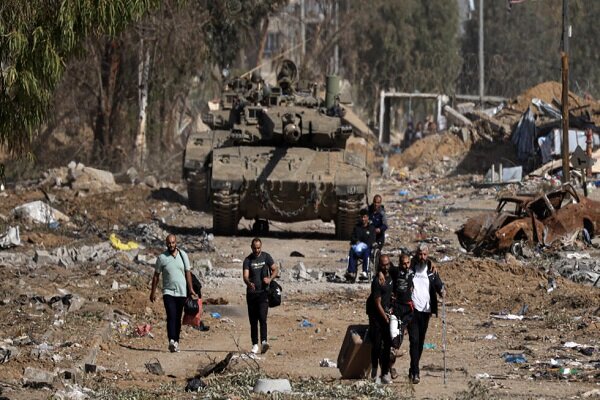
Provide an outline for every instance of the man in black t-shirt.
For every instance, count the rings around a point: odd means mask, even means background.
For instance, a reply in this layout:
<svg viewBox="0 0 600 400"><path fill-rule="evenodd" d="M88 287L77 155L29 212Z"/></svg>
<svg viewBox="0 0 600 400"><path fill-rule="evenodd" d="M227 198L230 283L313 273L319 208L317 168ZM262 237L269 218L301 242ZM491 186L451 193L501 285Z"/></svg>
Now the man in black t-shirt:
<svg viewBox="0 0 600 400"><path fill-rule="evenodd" d="M258 339L258 325L260 325L261 353L265 353L269 348L267 332L268 296L268 288L271 280L277 276L278 271L271 256L267 253L262 251L262 241L258 238L254 238L251 243L252 253L246 257L243 263L243 280L247 287L246 293L248 312L251 330L252 349L252 353L256 354L259 352Z"/></svg>
<svg viewBox="0 0 600 400"><path fill-rule="evenodd" d="M367 313L369 317L369 332L372 344L371 357L372 368L371 375L373 379L377 378L378 365L381 369L381 382L385 384L391 383L390 366L391 339L389 331L389 313L391 309L391 302L393 286L391 277L389 273L390 261L388 255L381 255L379 262L379 272L374 278L371 285L371 293L367 300Z"/></svg>
<svg viewBox="0 0 600 400"><path fill-rule="evenodd" d="M406 328L412 317L413 311L412 297L413 287L413 275L410 269L410 258L408 254L402 253L399 259L400 264L398 268L392 269L390 273L393 283L394 314L398 320L400 333L396 338L392 338L394 348L399 348L401 344Z"/></svg>

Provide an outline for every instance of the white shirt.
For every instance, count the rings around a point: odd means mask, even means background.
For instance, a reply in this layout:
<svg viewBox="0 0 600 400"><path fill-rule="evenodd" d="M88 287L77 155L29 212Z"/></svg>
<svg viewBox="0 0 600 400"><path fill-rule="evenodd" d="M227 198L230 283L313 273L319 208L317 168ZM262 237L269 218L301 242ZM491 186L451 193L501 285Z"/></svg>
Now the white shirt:
<svg viewBox="0 0 600 400"><path fill-rule="evenodd" d="M427 273L427 263L420 264L422 265L417 264L415 270L415 274L413 278L414 289L412 295L412 299L414 307L417 311L424 312L431 312L430 297L430 290L429 288L430 284L429 279Z"/></svg>

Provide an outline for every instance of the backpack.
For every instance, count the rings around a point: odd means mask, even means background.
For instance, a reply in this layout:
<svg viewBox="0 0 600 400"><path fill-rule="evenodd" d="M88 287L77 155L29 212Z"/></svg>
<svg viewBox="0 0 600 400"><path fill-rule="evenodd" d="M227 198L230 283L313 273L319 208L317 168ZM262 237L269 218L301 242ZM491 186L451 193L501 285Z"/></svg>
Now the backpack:
<svg viewBox="0 0 600 400"><path fill-rule="evenodd" d="M198 278L191 269L190 272L192 280L192 285L194 292L199 296L197 297L202 298L201 289L202 289L202 285ZM186 264L185 260L181 254L182 249L179 249L179 253L178 253L181 258L183 263L184 263L184 269L188 267L187 262ZM188 299L190 297L189 288L187 290L187 295Z"/></svg>
<svg viewBox="0 0 600 400"><path fill-rule="evenodd" d="M202 298L202 295L201 291L202 289L202 285L198 278L197 278L196 274L191 271L190 271L192 279L192 285L194 292L199 296L197 297ZM188 297L190 296L189 289L188 290Z"/></svg>

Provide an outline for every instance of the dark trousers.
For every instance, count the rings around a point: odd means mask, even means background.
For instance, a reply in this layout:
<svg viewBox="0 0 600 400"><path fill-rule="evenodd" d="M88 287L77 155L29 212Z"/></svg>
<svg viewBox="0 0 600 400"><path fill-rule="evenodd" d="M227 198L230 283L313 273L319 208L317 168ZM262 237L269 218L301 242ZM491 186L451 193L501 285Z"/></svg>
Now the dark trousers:
<svg viewBox="0 0 600 400"><path fill-rule="evenodd" d="M261 341L267 341L267 326L268 304L268 299L266 290L258 293L247 293L247 301L248 313L251 331L251 336L252 344L258 344L258 328L260 324L260 335Z"/></svg>
<svg viewBox="0 0 600 400"><path fill-rule="evenodd" d="M413 309L412 304L409 304L397 303L394 308L394 315L398 318L399 322L400 337L396 343L392 342L392 344L394 347L399 349L403 341L404 337L404 333L405 328L408 329L407 327L412 319L413 313Z"/></svg>
<svg viewBox="0 0 600 400"><path fill-rule="evenodd" d="M348 261L348 267L347 271L351 273L357 272L357 268L358 260L362 260L362 270L367 273L369 269L369 264L370 248L365 249L361 254L358 254L351 248L349 252Z"/></svg>
<svg viewBox="0 0 600 400"><path fill-rule="evenodd" d="M369 315L369 333L372 347L371 352L372 374L376 373L378 366L381 368L381 375L385 375L389 372L390 364L391 340L389 329L389 324L379 316L373 316Z"/></svg>
<svg viewBox="0 0 600 400"><path fill-rule="evenodd" d="M163 295L163 301L166 313L167 319L167 329L168 339L173 341L179 342L184 304L187 297L177 297L169 295Z"/></svg>
<svg viewBox="0 0 600 400"><path fill-rule="evenodd" d="M408 326L408 330L410 345L410 366L409 375L420 375L419 365L420 359L423 351L423 347L425 342L425 338L431 313L421 312L414 309L412 319Z"/></svg>

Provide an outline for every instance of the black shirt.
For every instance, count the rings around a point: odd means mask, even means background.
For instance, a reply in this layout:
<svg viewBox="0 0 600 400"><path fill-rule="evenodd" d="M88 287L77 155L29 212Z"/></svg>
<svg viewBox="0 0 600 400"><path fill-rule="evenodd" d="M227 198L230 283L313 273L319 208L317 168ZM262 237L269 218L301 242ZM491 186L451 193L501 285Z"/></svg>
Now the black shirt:
<svg viewBox="0 0 600 400"><path fill-rule="evenodd" d="M362 225L362 221L354 227L351 237L351 243L354 244L361 242L366 243L371 249L376 238L375 235L375 228L370 222L366 227Z"/></svg>
<svg viewBox="0 0 600 400"><path fill-rule="evenodd" d="M393 289L395 296L396 300L396 304L407 304L411 301L412 297L413 283L413 274L410 269L406 270L400 268L394 268L389 271L393 281Z"/></svg>
<svg viewBox="0 0 600 400"><path fill-rule="evenodd" d="M380 284L378 276L376 275L373 280L371 286L371 293L367 300L367 314L370 315L375 316L375 315L379 316L376 306L375 301L376 298L380 297L382 306L385 311L390 310L391 306L391 300L392 296L393 284L392 279L390 275L386 278L383 284Z"/></svg>
<svg viewBox="0 0 600 400"><path fill-rule="evenodd" d="M274 262L269 253L262 252L257 256L252 253L246 257L243 263L243 270L249 270L249 281L255 284L255 292L263 292L267 287L263 281L263 277L270 277L271 272L271 268ZM248 286L247 292L251 292L251 290Z"/></svg>

